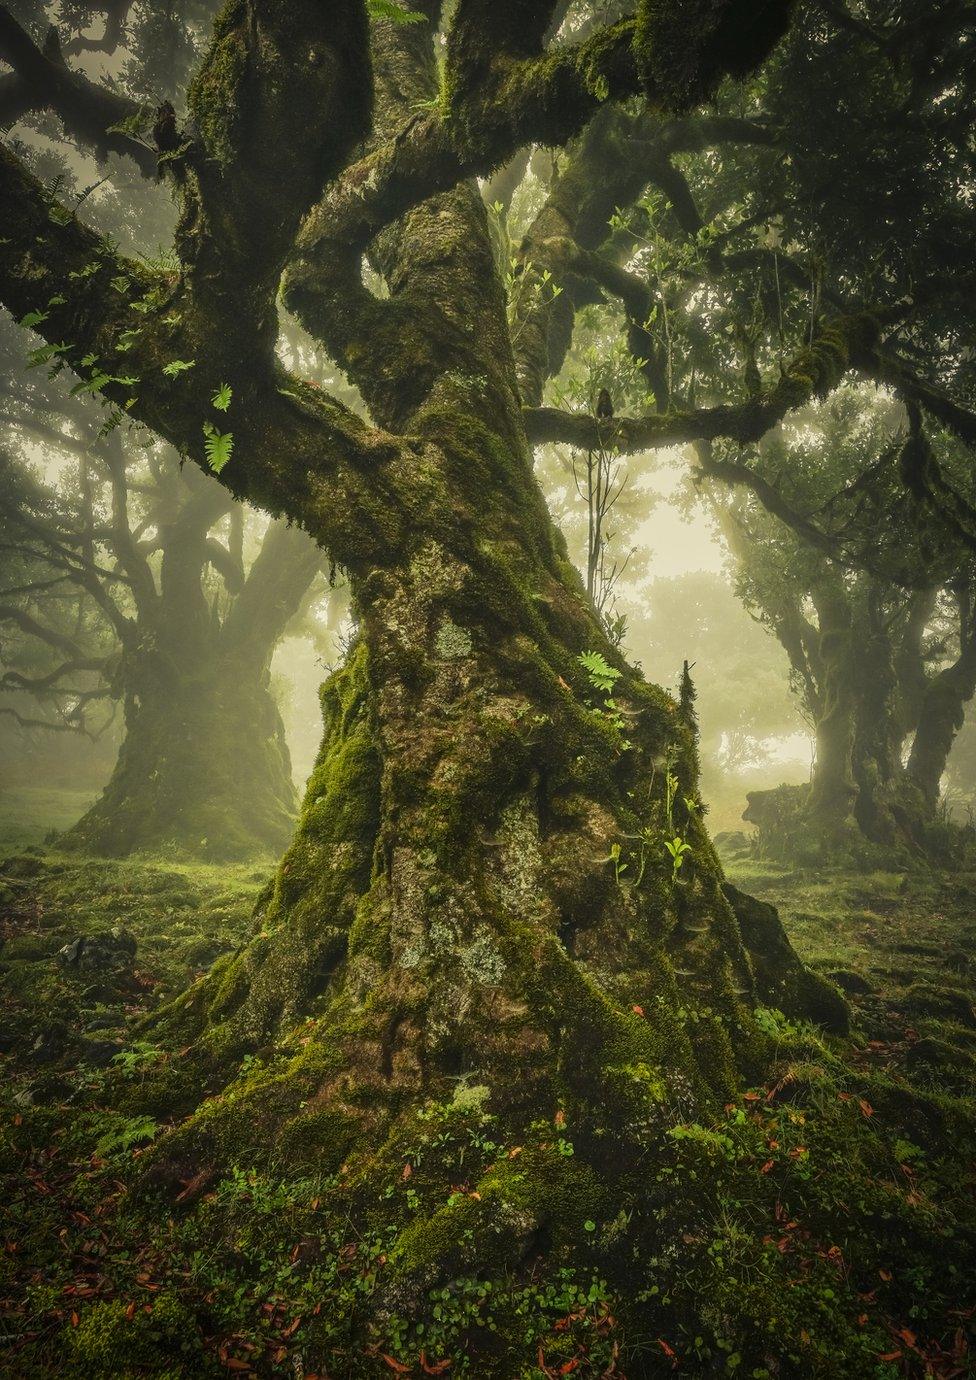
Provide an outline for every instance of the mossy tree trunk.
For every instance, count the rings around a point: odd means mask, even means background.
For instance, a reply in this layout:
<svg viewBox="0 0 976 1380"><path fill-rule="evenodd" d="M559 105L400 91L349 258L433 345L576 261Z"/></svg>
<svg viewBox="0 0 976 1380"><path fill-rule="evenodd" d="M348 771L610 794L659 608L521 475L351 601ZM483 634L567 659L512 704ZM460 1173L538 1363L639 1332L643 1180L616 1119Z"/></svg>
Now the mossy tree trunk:
<svg viewBox="0 0 976 1380"><path fill-rule="evenodd" d="M492 1112L521 1137L539 1117L571 1116L586 1169L635 1169L670 1106L694 1115L727 1098L764 1049L752 1012L764 1002L837 1027L847 1020L842 1001L798 962L776 921L757 941L763 955L754 967L702 820L694 727L671 697L645 682L611 647L539 491L523 429L513 353L484 205L475 188L465 184L416 208L380 238L377 255L401 329L413 330L409 374L378 367L384 340L355 333L375 321L373 301L317 322L331 349L357 365L354 376L378 422L409 435L414 459L400 495L410 517L376 563L349 562L360 635L351 660L324 688L326 735L294 839L261 912L261 935L163 1017L196 1043L204 1066L277 1045L307 1016L316 1022L303 1054L283 1075L259 1079L247 1092L192 1119L159 1150L156 1173L181 1176L225 1160L243 1114L250 1142L336 1166L404 1133L420 1105L450 1097L459 1080L481 1089ZM401 91L435 90L433 55L420 27L377 26L378 128L403 118ZM307 315L343 266L319 259L291 276L286 300ZM508 1251L546 1227L545 1187L538 1183L530 1211L503 1229ZM591 682L580 660L598 651L618 673L612 704ZM437 1250L442 1263L465 1248L468 1203ZM665 845L678 837L692 850L678 875Z"/></svg>

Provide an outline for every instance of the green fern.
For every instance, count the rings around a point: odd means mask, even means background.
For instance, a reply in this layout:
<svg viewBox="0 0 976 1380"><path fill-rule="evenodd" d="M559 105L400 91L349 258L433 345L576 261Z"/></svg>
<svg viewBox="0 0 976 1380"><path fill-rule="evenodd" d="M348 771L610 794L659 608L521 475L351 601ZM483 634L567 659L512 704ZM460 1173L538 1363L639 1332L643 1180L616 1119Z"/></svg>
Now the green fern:
<svg viewBox="0 0 976 1380"><path fill-rule="evenodd" d="M223 383L218 391L212 396L211 401L214 408L224 412L228 411L232 399L233 391L229 384Z"/></svg>
<svg viewBox="0 0 976 1380"><path fill-rule="evenodd" d="M118 1150L128 1151L133 1145L153 1140L158 1132L158 1123L151 1116L142 1115L123 1119L120 1124L112 1128L99 1138L95 1146L96 1152L102 1156Z"/></svg>
<svg viewBox="0 0 976 1380"><path fill-rule="evenodd" d="M585 669L591 684L594 688L606 694L611 693L617 680L621 678L621 672L611 666L599 652L585 652L578 657L579 662Z"/></svg>
<svg viewBox="0 0 976 1380"><path fill-rule="evenodd" d="M207 464L215 474L219 474L231 459L233 448L233 433L222 434L209 423L204 423L203 427L205 438L205 451Z"/></svg>
<svg viewBox="0 0 976 1380"><path fill-rule="evenodd" d="M367 8L371 19L386 19L398 24L411 24L425 21L425 17L422 13L400 7L396 0L368 0Z"/></svg>
<svg viewBox="0 0 976 1380"><path fill-rule="evenodd" d="M177 359L172 361L164 366L162 371L165 376L172 378L178 377L181 373L189 370L195 367L195 360L181 360Z"/></svg>

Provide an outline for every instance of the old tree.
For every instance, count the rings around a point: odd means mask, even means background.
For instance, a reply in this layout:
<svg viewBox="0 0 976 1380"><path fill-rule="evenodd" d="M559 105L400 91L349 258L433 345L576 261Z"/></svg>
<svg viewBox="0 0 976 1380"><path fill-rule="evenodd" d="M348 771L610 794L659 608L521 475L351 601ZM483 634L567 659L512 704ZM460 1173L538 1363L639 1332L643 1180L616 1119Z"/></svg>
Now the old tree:
<svg viewBox="0 0 976 1380"><path fill-rule="evenodd" d="M153 1031L182 1054L128 1098L175 1123L142 1161L141 1190L187 1201L238 1163L325 1175L324 1211L355 1228L360 1263L315 1324L305 1363L358 1375L453 1355L501 1375L669 1368L672 1336L709 1366L750 1364L752 1373L861 1374L888 1341L887 1323L855 1324L860 1303L823 1312L836 1226L825 1225L798 1280L753 1230L756 1255L725 1270L709 1245L739 1159L749 1162L747 1220L779 1220L781 1194L804 1193L799 1140L774 1184L775 1139L744 1151L734 1135L761 1135L739 1110L725 1132L710 1128L793 1041L791 1084L814 1036L768 1008L843 1034L847 1013L838 993L798 963L773 912L725 886L701 818L692 687L677 702L624 662L586 596L534 478L532 446L551 438L628 450L727 437L745 445L855 370L896 387L962 432L969 414L892 354L880 321L846 292L825 289L793 355L760 377L753 347L742 392L732 362L723 387L705 376L677 402L676 362L650 326L653 290L625 273L626 244L609 229L616 208L636 205L649 183L666 188L680 220L691 196L672 159L722 143L769 146L768 126L693 112L759 69L789 29L792 7L781 0L639 0L634 11L519 0L398 3L232 0L219 12L181 116L156 120L115 88L96 86L0 8L6 100L55 110L73 139L161 170L178 198L177 272L125 257L35 176L12 146L0 155L0 294L8 310L120 412L214 473L232 494L307 530L352 583L359 633L348 662L324 686L325 736L294 839L260 905L255 938L157 1018ZM543 387L568 350L575 309L603 290L623 301L631 347L648 372L658 410L617 421L543 407ZM497 218L477 182L496 173L502 207L531 147L567 150L521 252L499 259ZM280 300L360 391L361 411L286 371L276 353ZM891 1097L891 1117L923 1114ZM716 246L708 271L726 271Z"/></svg>

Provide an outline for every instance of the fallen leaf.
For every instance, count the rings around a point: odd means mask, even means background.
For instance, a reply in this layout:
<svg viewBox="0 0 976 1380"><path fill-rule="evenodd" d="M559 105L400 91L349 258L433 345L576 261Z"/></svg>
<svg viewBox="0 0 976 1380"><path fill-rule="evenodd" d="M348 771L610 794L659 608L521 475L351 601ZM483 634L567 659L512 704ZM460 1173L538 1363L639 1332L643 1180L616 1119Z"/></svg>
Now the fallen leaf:
<svg viewBox="0 0 976 1380"><path fill-rule="evenodd" d="M404 1181L412 1176L412 1166L409 1162L404 1165L401 1176Z"/></svg>
<svg viewBox="0 0 976 1380"><path fill-rule="evenodd" d="M636 1014L641 1017L645 1016L644 1008L640 1005L634 1004L632 1007L632 1011Z"/></svg>
<svg viewBox="0 0 976 1380"><path fill-rule="evenodd" d="M137 1310L137 1305L135 1301L131 1301L128 1305L125 1312L125 1316L128 1321L132 1321Z"/></svg>
<svg viewBox="0 0 976 1380"><path fill-rule="evenodd" d="M775 1161L771 1159L764 1163L760 1170L761 1174L765 1175L774 1167Z"/></svg>
<svg viewBox="0 0 976 1380"><path fill-rule="evenodd" d="M399 1375L409 1375L411 1372L411 1367L400 1362L388 1354L381 1353L381 1358L389 1368Z"/></svg>
<svg viewBox="0 0 976 1380"><path fill-rule="evenodd" d="M903 1352L900 1350L896 1350L887 1353L879 1354L878 1359L882 1361L894 1361L899 1359L903 1356Z"/></svg>

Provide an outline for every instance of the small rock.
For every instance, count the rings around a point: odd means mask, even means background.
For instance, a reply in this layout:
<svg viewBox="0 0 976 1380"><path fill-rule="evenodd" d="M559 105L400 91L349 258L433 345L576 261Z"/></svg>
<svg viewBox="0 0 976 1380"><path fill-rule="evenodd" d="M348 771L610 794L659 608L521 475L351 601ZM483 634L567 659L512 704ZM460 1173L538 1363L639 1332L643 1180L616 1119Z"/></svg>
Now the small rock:
<svg viewBox="0 0 976 1380"><path fill-rule="evenodd" d="M110 930L76 938L58 952L56 959L60 966L81 973L107 973L131 967L137 951L137 944L133 935L122 926L116 925Z"/></svg>

